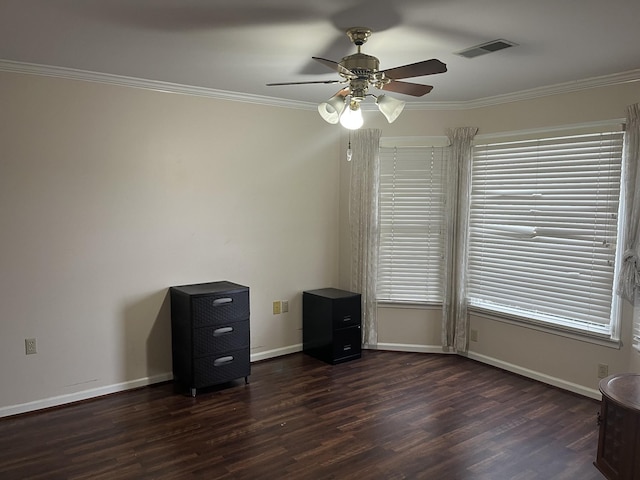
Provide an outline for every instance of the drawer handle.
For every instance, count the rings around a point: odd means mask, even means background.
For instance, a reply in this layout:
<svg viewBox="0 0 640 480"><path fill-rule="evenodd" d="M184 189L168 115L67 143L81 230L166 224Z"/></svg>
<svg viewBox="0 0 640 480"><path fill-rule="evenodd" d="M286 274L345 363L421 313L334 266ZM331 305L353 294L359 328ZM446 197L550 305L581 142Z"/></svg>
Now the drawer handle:
<svg viewBox="0 0 640 480"><path fill-rule="evenodd" d="M352 348L350 344L347 344L349 345L345 345L343 348L343 351L348 351L352 349L350 348Z"/></svg>
<svg viewBox="0 0 640 480"><path fill-rule="evenodd" d="M351 321L351 317L349 314L347 317L346 315L343 319L344 322Z"/></svg>
<svg viewBox="0 0 640 480"><path fill-rule="evenodd" d="M233 362L234 358L233 356L225 356L214 360L214 367L222 366L230 363Z"/></svg>
<svg viewBox="0 0 640 480"><path fill-rule="evenodd" d="M213 302L213 306L216 307L225 305L233 302L233 299L229 297L225 297L223 298L219 298L214 300Z"/></svg>
<svg viewBox="0 0 640 480"><path fill-rule="evenodd" d="M216 337L232 333L235 329L232 327L222 327L215 330L214 329L213 335Z"/></svg>

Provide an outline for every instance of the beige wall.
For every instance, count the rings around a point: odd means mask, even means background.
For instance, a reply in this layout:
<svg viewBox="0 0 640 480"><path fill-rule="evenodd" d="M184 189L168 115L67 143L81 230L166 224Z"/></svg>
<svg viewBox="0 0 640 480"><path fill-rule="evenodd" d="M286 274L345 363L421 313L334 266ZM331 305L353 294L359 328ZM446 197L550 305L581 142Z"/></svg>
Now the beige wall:
<svg viewBox="0 0 640 480"><path fill-rule="evenodd" d="M580 393L598 398L598 386L597 368L599 363L608 364L610 373L626 371L640 371L640 356L631 346L632 307L624 301L622 335L623 347L618 349L577 340L483 317L470 316L470 328L478 331L478 342L470 342L470 357ZM477 126L481 135L579 124L625 118L625 106L640 101L640 81L616 86L605 87L474 109L441 111L406 111L390 126L378 112L365 112L366 127L383 129L383 137L424 136L445 136L447 128L463 126ZM440 332L441 316L439 311L431 309L396 309L385 307L378 309L379 325L379 348L397 350L436 351L441 348ZM344 206L341 210L340 248L340 286L350 288L348 215ZM346 206L348 195L349 163L343 160L341 164L341 203ZM343 136L343 149L347 147Z"/></svg>
<svg viewBox="0 0 640 480"><path fill-rule="evenodd" d="M287 109L38 76L0 73L0 360L0 417L171 378L168 286L228 279L251 287L252 360L300 350L301 337L301 290L330 286L349 288L348 193L349 164L345 161L346 136L340 128L324 123L313 110ZM391 126L377 112L365 112L366 126L383 128L384 136L443 135L447 127L477 125L481 134L620 118L626 105L639 100L639 84L624 85L471 110L429 111L408 110ZM637 353L629 348L631 308L625 307L624 349L616 350L551 335L483 318L471 318L471 326L479 331L479 341L470 348L479 359L590 394L597 384L593 364L608 363L612 372L638 367ZM438 351L440 347L440 315L438 309L380 309L380 345L399 350ZM290 313L274 316L271 312L272 300L290 300ZM24 355L24 338L38 338L38 354Z"/></svg>
<svg viewBox="0 0 640 480"><path fill-rule="evenodd" d="M338 277L338 223L339 129L322 121L316 112L257 105L38 76L0 73L0 366L0 416L170 378L171 368L168 286L227 279L250 287L252 360L301 349L301 290L336 285ZM290 300L290 312L272 315L273 300ZM25 356L23 339L37 337L38 354Z"/></svg>

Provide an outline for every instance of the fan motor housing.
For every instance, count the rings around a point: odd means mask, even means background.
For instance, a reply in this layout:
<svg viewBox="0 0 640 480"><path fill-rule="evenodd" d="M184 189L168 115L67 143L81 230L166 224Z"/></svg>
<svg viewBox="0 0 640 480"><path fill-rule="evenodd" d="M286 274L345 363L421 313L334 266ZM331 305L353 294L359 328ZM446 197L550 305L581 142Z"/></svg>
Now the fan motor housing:
<svg viewBox="0 0 640 480"><path fill-rule="evenodd" d="M361 76L367 77L372 73L378 72L379 66L379 60L375 57L361 53L357 53L344 57L340 63L344 67L360 77Z"/></svg>
<svg viewBox="0 0 640 480"><path fill-rule="evenodd" d="M366 97L369 85L368 79L363 77L359 77L351 80L349 87L350 93L352 100L358 101L362 101Z"/></svg>

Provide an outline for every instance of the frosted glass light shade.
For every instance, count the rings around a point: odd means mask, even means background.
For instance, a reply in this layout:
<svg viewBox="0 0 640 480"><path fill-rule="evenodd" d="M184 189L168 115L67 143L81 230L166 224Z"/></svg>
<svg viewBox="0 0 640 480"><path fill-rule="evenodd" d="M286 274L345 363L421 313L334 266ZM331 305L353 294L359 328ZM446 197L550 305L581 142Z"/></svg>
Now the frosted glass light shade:
<svg viewBox="0 0 640 480"><path fill-rule="evenodd" d="M358 129L364 124L362 112L358 103L355 103L355 105L350 105L348 109L347 107L340 117L340 122L343 127L353 130Z"/></svg>
<svg viewBox="0 0 640 480"><path fill-rule="evenodd" d="M403 110L406 102L384 95L377 96L376 103L381 113L385 116L389 123L395 121Z"/></svg>
<svg viewBox="0 0 640 480"><path fill-rule="evenodd" d="M333 124L337 124L340 120L340 116L345 109L346 105L345 98L343 95L337 94L329 100L318 105L318 111L322 118L329 123Z"/></svg>

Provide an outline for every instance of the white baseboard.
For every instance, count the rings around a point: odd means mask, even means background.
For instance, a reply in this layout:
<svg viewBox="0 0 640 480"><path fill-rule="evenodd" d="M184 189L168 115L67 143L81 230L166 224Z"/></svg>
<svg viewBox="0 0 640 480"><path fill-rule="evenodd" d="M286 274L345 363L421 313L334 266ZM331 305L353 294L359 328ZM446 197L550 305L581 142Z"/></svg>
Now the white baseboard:
<svg viewBox="0 0 640 480"><path fill-rule="evenodd" d="M172 380L174 375L170 372L165 373L124 382L116 384L48 398L21 404L13 405L5 407L0 407L0 418L15 415L21 414L90 399L110 394ZM302 344L298 344L251 355L251 362L262 360L297 352L302 351Z"/></svg>
<svg viewBox="0 0 640 480"><path fill-rule="evenodd" d="M376 345L365 345L364 348L367 349L377 350L396 351L404 352L427 353L448 354L453 352L445 352L441 345L424 345L410 344L388 343L379 343Z"/></svg>
<svg viewBox="0 0 640 480"><path fill-rule="evenodd" d="M97 388L82 391L21 404L4 407L0 407L0 418L63 405L145 386L166 381L172 380L173 376L171 372L161 374ZM470 352L464 355L471 359L490 365L563 389L601 401L601 395L598 390L589 388L487 356ZM444 352L442 346L387 343L380 343L376 345L365 345L364 349L422 353L451 354L453 352ZM302 351L302 343L250 355L252 362L269 359Z"/></svg>
<svg viewBox="0 0 640 480"><path fill-rule="evenodd" d="M251 363L255 362L289 354L300 352L303 348L302 344L298 344L289 346L275 349L263 352L251 354Z"/></svg>
<svg viewBox="0 0 640 480"><path fill-rule="evenodd" d="M79 392L47 398L31 402L15 405L0 408L0 418L58 406L111 394L162 382L171 380L173 377L172 373L162 373L151 377L147 377L111 385L85 390Z"/></svg>
<svg viewBox="0 0 640 480"><path fill-rule="evenodd" d="M516 374L584 396L598 400L601 400L601 394L599 390L586 387L555 377L487 356L471 352L463 355L463 356ZM364 345L368 349L424 353L455 354L455 352L444 352L441 345L434 346L406 344L380 343L376 345Z"/></svg>
<svg viewBox="0 0 640 480"><path fill-rule="evenodd" d="M599 390L586 387L555 377L522 367L490 357L472 352L468 352L465 356L471 359L514 373L575 393L601 401L601 394Z"/></svg>

